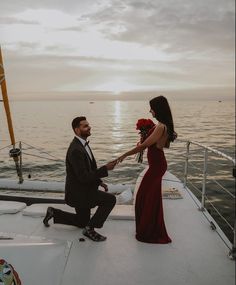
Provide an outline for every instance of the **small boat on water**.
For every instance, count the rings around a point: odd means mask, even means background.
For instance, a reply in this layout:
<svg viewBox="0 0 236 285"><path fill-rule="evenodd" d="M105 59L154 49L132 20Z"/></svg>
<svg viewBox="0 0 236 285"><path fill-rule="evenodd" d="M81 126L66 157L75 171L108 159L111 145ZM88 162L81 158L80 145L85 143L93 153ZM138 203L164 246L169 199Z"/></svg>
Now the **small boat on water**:
<svg viewBox="0 0 236 285"><path fill-rule="evenodd" d="M120 203L116 205L101 231L108 236L107 242L97 243L83 237L81 229L73 226L53 224L47 229L42 222L48 206L54 207L73 212L73 208L65 205L63 198L63 183L24 181L22 173L22 153L21 146L16 148L6 92L4 76L0 80L2 89L4 94L3 99L8 115L8 122L13 148L10 153L16 168L19 180L0 179L0 284L49 285L105 285L118 285L122 284L133 285L152 285L156 284L167 285L219 285L224 284L231 285L235 284L235 227L233 242L229 240L205 206L206 201L207 153L211 152L231 162L235 170L235 160L218 151L195 142L186 142L186 151L184 175L184 182L168 171L164 176L162 185L165 220L168 231L173 241L169 244L163 245L141 243L135 239L135 220L134 207L135 195L147 168L140 173L135 185L110 185L110 191L120 196ZM199 145L205 153L202 186L202 196L200 202L190 190L188 186L189 149L191 145Z"/></svg>

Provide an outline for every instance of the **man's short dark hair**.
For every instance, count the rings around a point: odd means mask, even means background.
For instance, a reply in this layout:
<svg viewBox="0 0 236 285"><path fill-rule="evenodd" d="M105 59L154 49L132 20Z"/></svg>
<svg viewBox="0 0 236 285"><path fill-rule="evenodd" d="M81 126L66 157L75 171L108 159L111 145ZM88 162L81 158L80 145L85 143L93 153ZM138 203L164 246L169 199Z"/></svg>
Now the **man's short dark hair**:
<svg viewBox="0 0 236 285"><path fill-rule="evenodd" d="M86 117L82 116L78 117L77 117L73 119L72 124L72 129L75 130L75 128L79 127L80 126L80 122L86 120Z"/></svg>

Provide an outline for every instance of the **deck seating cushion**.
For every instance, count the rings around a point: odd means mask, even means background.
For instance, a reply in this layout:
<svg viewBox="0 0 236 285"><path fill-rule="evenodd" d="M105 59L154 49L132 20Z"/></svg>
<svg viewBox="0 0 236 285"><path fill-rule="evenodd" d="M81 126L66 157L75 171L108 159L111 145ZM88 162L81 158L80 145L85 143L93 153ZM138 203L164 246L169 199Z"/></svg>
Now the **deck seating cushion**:
<svg viewBox="0 0 236 285"><path fill-rule="evenodd" d="M22 202L8 201L1 200L0 203L0 214L14 214L22 210L26 207L26 204Z"/></svg>
<svg viewBox="0 0 236 285"><path fill-rule="evenodd" d="M74 208L67 206L69 205L61 204L32 204L34 205L27 206L22 212L22 214L26 216L39 217L44 217L46 213L48 207L54 207L61 210L74 213L75 212Z"/></svg>
<svg viewBox="0 0 236 285"><path fill-rule="evenodd" d="M22 212L22 214L26 216L37 217L44 217L46 213L47 207L54 207L68 212L75 213L74 208L68 206L63 204L33 204L33 205L26 207ZM110 219L118 219L125 220L123 219L130 220L134 220L134 209L133 205L116 205L114 209L112 211L109 216ZM92 214L96 211L96 207L91 210Z"/></svg>

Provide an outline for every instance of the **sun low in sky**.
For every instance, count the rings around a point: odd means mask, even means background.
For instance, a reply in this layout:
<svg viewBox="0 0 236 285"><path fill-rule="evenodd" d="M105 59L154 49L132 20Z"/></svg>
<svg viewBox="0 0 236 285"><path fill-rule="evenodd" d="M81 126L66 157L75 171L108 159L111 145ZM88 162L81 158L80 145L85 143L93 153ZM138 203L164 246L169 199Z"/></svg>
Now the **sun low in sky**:
<svg viewBox="0 0 236 285"><path fill-rule="evenodd" d="M181 0L152 0L148 1L126 0L102 0L98 1L90 0L84 1L80 0L24 1L11 0L0 4L0 42L3 54L9 94L13 99L62 99L71 98L80 99L93 94L95 99L116 97L117 98L144 98L148 92L182 95L189 97L199 94L206 96L218 96L233 97L234 91L234 60L235 48L234 44L235 34L234 25L235 11L234 0L201 0L197 1Z"/></svg>

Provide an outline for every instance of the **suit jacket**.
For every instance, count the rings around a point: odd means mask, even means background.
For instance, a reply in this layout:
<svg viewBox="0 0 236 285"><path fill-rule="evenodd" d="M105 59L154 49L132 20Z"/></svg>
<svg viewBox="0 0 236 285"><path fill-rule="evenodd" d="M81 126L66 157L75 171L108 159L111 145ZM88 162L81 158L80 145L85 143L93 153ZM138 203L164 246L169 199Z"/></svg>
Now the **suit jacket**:
<svg viewBox="0 0 236 285"><path fill-rule="evenodd" d="M96 162L94 158L91 160L85 148L81 142L75 137L71 143L68 149L66 157L66 172L65 195L65 200L67 204L73 207L79 207L83 208L94 207L95 201L95 197L96 191L99 191L98 187L101 182L100 178L108 176L108 172L106 166L98 168Z"/></svg>

